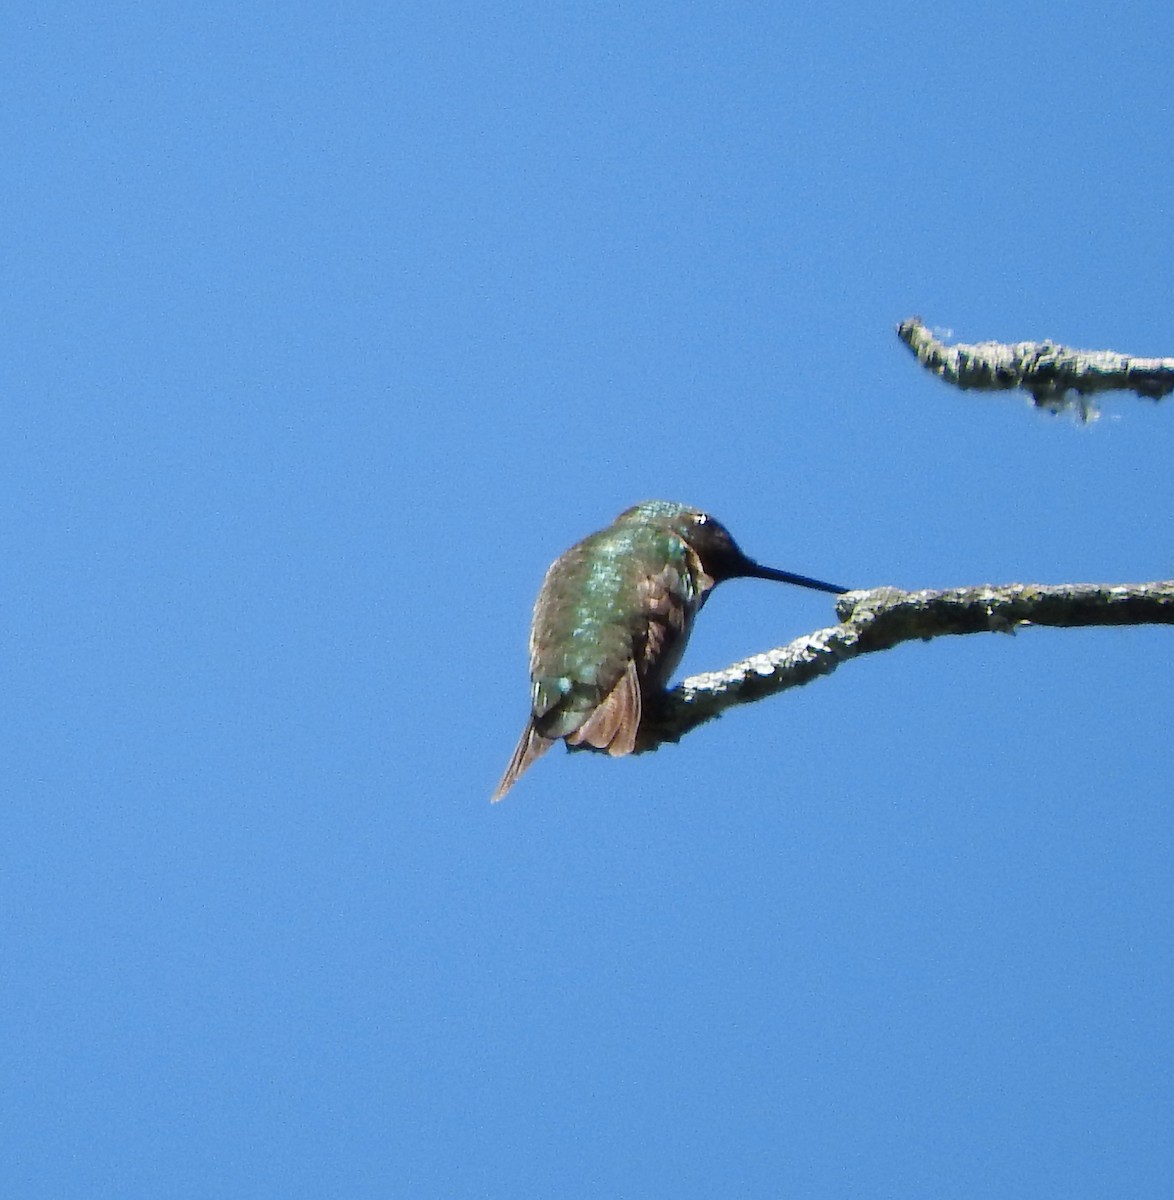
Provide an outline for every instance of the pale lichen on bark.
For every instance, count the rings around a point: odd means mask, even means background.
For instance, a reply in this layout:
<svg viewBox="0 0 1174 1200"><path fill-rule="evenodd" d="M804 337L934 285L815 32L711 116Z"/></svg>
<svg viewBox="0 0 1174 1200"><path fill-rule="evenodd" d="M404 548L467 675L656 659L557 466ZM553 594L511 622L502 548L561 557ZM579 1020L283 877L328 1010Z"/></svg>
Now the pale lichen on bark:
<svg viewBox="0 0 1174 1200"><path fill-rule="evenodd" d="M655 712L646 713L636 752L650 750L665 742L675 742L686 733L732 707L762 699L831 673L842 663L860 655L889 649L903 642L928 640L941 636L989 632L1012 632L1028 626L1066 627L1174 624L1174 580L1137 584L1009 585L908 592L890 587L847 593L836 603L841 622L717 671L691 676L665 694Z"/></svg>
<svg viewBox="0 0 1174 1200"><path fill-rule="evenodd" d="M1036 406L1055 412L1069 410L1085 421L1097 414L1093 395L1111 390L1130 391L1143 398L1158 400L1174 391L1174 358L1141 358L1109 351L1078 350L1050 341L1007 344L991 341L974 344L956 343L950 346L933 334L920 318L912 317L898 325L897 334L928 370L960 389L1003 390L1022 389L1031 395Z"/></svg>

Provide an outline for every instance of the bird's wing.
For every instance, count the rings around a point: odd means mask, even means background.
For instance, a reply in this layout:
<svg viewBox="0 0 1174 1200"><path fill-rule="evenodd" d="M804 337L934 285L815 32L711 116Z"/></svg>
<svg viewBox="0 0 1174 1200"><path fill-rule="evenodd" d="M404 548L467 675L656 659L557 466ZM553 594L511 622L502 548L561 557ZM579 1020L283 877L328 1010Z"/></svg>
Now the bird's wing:
<svg viewBox="0 0 1174 1200"><path fill-rule="evenodd" d="M635 661L629 658L625 672L603 699L586 717L582 724L565 739L572 745L587 744L606 751L615 757L633 752L642 712L642 699Z"/></svg>
<svg viewBox="0 0 1174 1200"><path fill-rule="evenodd" d="M663 689L679 664L687 641L691 620L699 605L689 575L684 574L675 566L640 581L640 609L644 618L639 629L634 631L633 649L644 695L650 695Z"/></svg>

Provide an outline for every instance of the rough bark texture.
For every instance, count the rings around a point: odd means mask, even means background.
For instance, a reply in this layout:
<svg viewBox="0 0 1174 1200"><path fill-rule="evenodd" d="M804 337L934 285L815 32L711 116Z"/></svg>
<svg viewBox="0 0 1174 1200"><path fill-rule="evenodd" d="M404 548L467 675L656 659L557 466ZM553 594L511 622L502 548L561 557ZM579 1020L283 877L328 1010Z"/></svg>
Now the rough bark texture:
<svg viewBox="0 0 1174 1200"><path fill-rule="evenodd" d="M1053 411L1072 410L1084 421L1097 414L1091 397L1097 393L1116 390L1131 391L1141 397L1157 400L1174 391L1174 358L1139 358L1108 351L1088 351L1069 348L1049 341L1041 342L958 344L948 346L933 335L920 318L913 317L899 324L897 334L926 368L960 389L1008 390L1021 389L1030 393L1036 406Z"/></svg>
<svg viewBox="0 0 1174 1200"><path fill-rule="evenodd" d="M848 593L836 603L841 622L718 671L692 676L667 693L654 712L645 713L636 752L654 749L663 742L679 740L684 734L733 706L748 703L828 675L844 661L906 642L943 636L988 632L1012 633L1031 625L1060 627L1174 624L1174 584L1173 580L1131 585L1082 584L1051 586L1017 584L912 592L884 588Z"/></svg>

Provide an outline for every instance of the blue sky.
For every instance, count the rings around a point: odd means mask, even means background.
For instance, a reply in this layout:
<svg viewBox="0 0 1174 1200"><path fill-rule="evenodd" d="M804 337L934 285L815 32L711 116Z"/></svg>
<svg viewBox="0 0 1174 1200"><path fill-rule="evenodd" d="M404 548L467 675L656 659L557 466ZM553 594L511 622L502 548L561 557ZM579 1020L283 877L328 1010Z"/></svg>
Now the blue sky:
<svg viewBox="0 0 1174 1200"><path fill-rule="evenodd" d="M1016 398L954 394L919 370L892 328L913 312L964 340L1044 338L1141 354L1173 354L1168 267L1174 252L1169 6L1029 3L948 12L852 5L803 15L777 5L22 5L11 10L0 58L5 224L0 482L4 568L0 876L0 1193L27 1198L384 1197L1162 1197L1174 1168L1170 630L1035 631L904 647L723 719L652 755L620 761L553 751L496 807L487 802L525 718L528 610L549 560L633 502L660 496L708 508L763 562L863 587L1170 578L1174 411L1122 397L1092 427L1035 413ZM683 669L712 669L830 622L829 597L739 581L708 605Z"/></svg>

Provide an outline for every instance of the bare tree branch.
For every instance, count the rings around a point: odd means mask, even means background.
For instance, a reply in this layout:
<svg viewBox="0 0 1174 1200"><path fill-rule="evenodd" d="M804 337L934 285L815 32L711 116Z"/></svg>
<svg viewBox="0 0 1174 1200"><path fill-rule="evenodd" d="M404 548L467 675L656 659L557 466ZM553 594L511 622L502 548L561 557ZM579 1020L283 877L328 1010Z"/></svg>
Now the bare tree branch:
<svg viewBox="0 0 1174 1200"><path fill-rule="evenodd" d="M884 588L848 593L836 603L841 624L814 632L783 646L754 656L716 672L692 676L667 693L657 711L645 715L636 752L654 749L663 742L679 740L682 735L734 706L749 703L831 673L841 663L861 655L887 649L904 642L980 632L1012 632L1030 625L1061 627L1174 624L1174 580L1128 585L1079 584L1054 586L1016 584L915 592Z"/></svg>
<svg viewBox="0 0 1174 1200"><path fill-rule="evenodd" d="M1132 391L1141 397L1159 400L1174 390L1174 358L1138 358L1109 351L1088 351L1069 348L1050 341L1007 344L992 342L948 346L934 336L920 318L912 317L898 325L897 334L926 368L960 389L1007 390L1019 388L1030 393L1036 406L1055 412L1070 408L1084 421L1096 415L1095 403L1089 398L1098 392L1117 390Z"/></svg>

